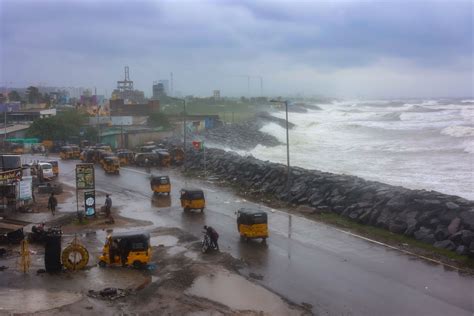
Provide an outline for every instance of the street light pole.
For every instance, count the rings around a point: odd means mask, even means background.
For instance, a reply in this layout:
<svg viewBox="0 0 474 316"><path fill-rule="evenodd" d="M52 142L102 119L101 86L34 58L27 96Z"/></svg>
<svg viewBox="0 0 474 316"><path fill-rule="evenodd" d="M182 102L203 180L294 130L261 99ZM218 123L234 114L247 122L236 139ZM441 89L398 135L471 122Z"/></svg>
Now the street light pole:
<svg viewBox="0 0 474 316"><path fill-rule="evenodd" d="M177 98L173 97L167 97L172 100L179 101L183 102L183 148L184 157L183 158L184 172L186 172L186 143L187 137L186 124L186 115L187 117L186 110L186 99Z"/></svg>
<svg viewBox="0 0 474 316"><path fill-rule="evenodd" d="M289 144L289 132L288 113L288 101L286 100L283 102L285 103L286 121L286 136L287 154L287 188L289 188L290 182L290 163Z"/></svg>
<svg viewBox="0 0 474 316"><path fill-rule="evenodd" d="M186 174L186 133L187 135L186 128L186 100L184 99L182 99L183 103L183 148L184 146L183 151L184 154L183 159L184 171Z"/></svg>
<svg viewBox="0 0 474 316"><path fill-rule="evenodd" d="M283 103L285 104L286 124L286 135L287 163L287 181L286 185L287 189L289 189L290 183L291 173L290 166L290 162L289 143L289 130L288 111L288 100L283 101L279 100L270 100L270 102L281 103L279 104Z"/></svg>

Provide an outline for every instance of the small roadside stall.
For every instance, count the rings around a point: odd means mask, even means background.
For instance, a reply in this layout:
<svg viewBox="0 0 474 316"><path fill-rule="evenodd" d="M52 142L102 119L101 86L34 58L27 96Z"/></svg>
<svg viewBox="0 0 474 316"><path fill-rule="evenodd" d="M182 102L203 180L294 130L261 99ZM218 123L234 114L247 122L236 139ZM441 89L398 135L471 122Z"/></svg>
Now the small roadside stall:
<svg viewBox="0 0 474 316"><path fill-rule="evenodd" d="M20 182L22 178L22 172L21 168L4 171L0 171L0 214L7 214L18 209L19 206L21 206L20 197Z"/></svg>

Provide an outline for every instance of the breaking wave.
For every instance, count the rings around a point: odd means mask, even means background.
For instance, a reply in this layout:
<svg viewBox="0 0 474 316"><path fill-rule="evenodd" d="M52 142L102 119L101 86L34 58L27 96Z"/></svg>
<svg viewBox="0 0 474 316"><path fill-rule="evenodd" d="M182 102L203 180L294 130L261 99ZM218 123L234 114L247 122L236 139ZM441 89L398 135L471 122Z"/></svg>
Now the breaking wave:
<svg viewBox="0 0 474 316"><path fill-rule="evenodd" d="M401 112L391 112L393 113L389 113L381 115L376 115L371 118L372 120L379 121L400 121L401 119Z"/></svg>
<svg viewBox="0 0 474 316"><path fill-rule="evenodd" d="M441 132L441 134L454 137L474 137L474 127L468 126L459 125L457 126L451 126L444 128Z"/></svg>
<svg viewBox="0 0 474 316"><path fill-rule="evenodd" d="M428 108L424 106L418 105L412 105L404 112L414 112L418 113L433 112L437 112L442 111L442 109L438 109Z"/></svg>

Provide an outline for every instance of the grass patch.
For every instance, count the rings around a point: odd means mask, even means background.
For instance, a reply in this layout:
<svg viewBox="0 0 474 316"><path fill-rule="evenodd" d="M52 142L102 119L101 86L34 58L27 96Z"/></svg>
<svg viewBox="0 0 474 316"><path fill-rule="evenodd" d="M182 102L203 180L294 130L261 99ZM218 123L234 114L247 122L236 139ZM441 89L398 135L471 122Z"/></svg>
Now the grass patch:
<svg viewBox="0 0 474 316"><path fill-rule="evenodd" d="M324 213L312 215L313 218L319 221L338 227L346 229L354 233L397 247L407 245L409 251L414 248L417 250L422 250L422 255L433 259L440 260L439 256L447 258L469 268L474 269L474 259L470 258L467 256L460 255L453 251L437 248L432 245L422 242L407 236L393 233L385 229L358 223L334 213ZM412 251L418 253L420 251Z"/></svg>

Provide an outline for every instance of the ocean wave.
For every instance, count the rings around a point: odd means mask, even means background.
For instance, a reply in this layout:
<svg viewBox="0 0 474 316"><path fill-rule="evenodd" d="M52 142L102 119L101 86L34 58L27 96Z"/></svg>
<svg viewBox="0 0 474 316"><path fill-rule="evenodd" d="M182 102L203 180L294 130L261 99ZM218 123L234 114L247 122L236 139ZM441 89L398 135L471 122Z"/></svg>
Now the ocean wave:
<svg viewBox="0 0 474 316"><path fill-rule="evenodd" d="M441 134L454 137L474 137L474 127L462 125L458 125L456 126L451 126L444 128L441 132Z"/></svg>
<svg viewBox="0 0 474 316"><path fill-rule="evenodd" d="M472 154L474 154L474 141L470 140L463 142L464 152Z"/></svg>
<svg viewBox="0 0 474 316"><path fill-rule="evenodd" d="M438 109L428 108L424 106L418 105L412 105L407 109L406 108L405 112L414 112L418 113L433 112L438 112L444 110L442 109Z"/></svg>
<svg viewBox="0 0 474 316"><path fill-rule="evenodd" d="M371 117L371 120L380 121L400 121L401 119L401 112L390 112L392 113L381 114L383 115L378 114L376 115Z"/></svg>
<svg viewBox="0 0 474 316"><path fill-rule="evenodd" d="M354 109L346 110L338 110L339 112L348 113L363 113L364 111L358 109L352 108Z"/></svg>

